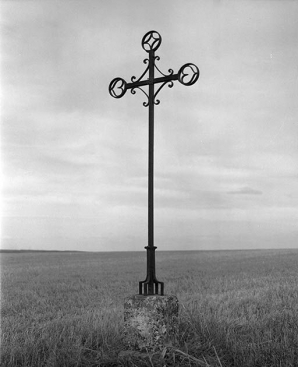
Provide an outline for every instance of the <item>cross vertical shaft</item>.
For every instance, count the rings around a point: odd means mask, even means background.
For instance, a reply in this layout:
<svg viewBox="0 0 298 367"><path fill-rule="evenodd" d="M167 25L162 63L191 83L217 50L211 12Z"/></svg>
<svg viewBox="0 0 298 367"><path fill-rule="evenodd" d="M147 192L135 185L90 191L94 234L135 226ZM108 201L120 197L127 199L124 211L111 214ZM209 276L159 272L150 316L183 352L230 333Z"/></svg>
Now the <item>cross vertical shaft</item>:
<svg viewBox="0 0 298 367"><path fill-rule="evenodd" d="M149 53L149 104L148 108L149 116L149 130L148 169L148 246L146 247L147 253L147 270L148 290L147 290L149 294L154 294L154 285L153 281L156 277L155 272L155 251L156 247L154 245L154 55L155 53L153 49ZM145 288L145 293L147 293L146 290L146 285Z"/></svg>
<svg viewBox="0 0 298 367"><path fill-rule="evenodd" d="M148 181L148 246L153 249L154 245L154 81L154 51L150 51L149 56L149 118L149 136L148 173L149 178Z"/></svg>

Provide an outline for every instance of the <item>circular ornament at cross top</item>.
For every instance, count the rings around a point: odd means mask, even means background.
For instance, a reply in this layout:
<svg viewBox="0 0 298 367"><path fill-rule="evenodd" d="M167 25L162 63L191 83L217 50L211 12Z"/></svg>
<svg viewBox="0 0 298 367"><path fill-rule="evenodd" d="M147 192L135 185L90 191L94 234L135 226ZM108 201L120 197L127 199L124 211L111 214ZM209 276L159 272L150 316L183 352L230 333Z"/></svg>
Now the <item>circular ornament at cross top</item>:
<svg viewBox="0 0 298 367"><path fill-rule="evenodd" d="M160 47L162 39L161 35L156 31L148 31L144 36L142 40L142 46L143 48L146 52L155 51Z"/></svg>

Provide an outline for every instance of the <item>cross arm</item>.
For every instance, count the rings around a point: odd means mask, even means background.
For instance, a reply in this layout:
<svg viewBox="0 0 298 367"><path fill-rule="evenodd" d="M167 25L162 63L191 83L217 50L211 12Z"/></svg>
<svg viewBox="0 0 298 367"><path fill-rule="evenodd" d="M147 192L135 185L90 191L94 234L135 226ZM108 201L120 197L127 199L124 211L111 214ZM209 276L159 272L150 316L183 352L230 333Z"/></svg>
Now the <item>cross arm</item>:
<svg viewBox="0 0 298 367"><path fill-rule="evenodd" d="M168 75L164 75L161 77L151 79L150 77L145 80L141 80L147 71L148 67L139 79L135 81L128 83L123 79L118 77L112 80L109 86L109 92L112 97L117 98L121 98L125 94L128 89L131 89L131 93L135 95L135 88L138 88L149 98L148 94L140 87L153 84L162 83L154 95L154 99L165 84L169 83L169 87L173 87L173 81L178 80L182 84L186 86L192 85L198 80L200 72L196 65L191 63L187 63L180 68L177 74L173 74L173 70L169 69L171 73ZM149 103L145 102L143 104L146 108ZM159 104L159 99L158 101L154 104Z"/></svg>
<svg viewBox="0 0 298 367"><path fill-rule="evenodd" d="M128 83L126 85L126 89L131 89L151 84L162 83L166 83L170 81L177 80L178 80L178 73L176 74L174 74L157 78L153 79L151 82L150 79L137 81L136 82Z"/></svg>

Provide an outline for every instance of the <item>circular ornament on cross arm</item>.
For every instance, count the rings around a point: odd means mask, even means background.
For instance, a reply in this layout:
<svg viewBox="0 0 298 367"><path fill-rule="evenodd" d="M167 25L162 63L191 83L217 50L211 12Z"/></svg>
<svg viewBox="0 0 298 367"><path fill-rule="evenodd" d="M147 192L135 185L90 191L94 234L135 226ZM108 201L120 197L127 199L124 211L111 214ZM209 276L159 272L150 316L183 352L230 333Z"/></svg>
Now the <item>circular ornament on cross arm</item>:
<svg viewBox="0 0 298 367"><path fill-rule="evenodd" d="M121 98L126 92L127 88L127 84L125 80L121 78L114 78L110 83L109 88L109 92L112 97L117 98Z"/></svg>
<svg viewBox="0 0 298 367"><path fill-rule="evenodd" d="M178 81L184 85L189 86L194 84L198 79L200 74L199 70L197 66L191 63L187 63L181 67L178 73Z"/></svg>
<svg viewBox="0 0 298 367"><path fill-rule="evenodd" d="M161 43L162 39L161 35L158 32L154 31L148 31L144 36L142 40L142 46L143 48L146 52L155 51L158 49Z"/></svg>

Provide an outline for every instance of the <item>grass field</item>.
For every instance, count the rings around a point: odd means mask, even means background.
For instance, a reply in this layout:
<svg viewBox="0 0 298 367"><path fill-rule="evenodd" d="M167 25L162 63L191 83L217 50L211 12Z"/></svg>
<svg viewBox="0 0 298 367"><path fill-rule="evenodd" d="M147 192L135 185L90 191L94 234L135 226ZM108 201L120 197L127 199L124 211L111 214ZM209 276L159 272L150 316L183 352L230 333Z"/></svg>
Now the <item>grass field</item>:
<svg viewBox="0 0 298 367"><path fill-rule="evenodd" d="M123 301L126 296L137 293L138 281L145 279L146 253L68 253L47 252L1 253L1 323L1 366L178 366L231 366L244 367L248 366L271 367L298 366L298 250L253 250L247 251L185 252L156 252L158 280L164 281L166 294L174 294L178 297L180 304L179 331L177 335L177 346L167 348L162 355L148 355L142 359L137 356L120 357L119 353L124 349L122 341L123 323Z"/></svg>

